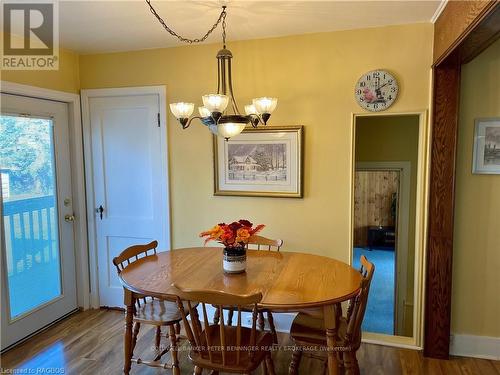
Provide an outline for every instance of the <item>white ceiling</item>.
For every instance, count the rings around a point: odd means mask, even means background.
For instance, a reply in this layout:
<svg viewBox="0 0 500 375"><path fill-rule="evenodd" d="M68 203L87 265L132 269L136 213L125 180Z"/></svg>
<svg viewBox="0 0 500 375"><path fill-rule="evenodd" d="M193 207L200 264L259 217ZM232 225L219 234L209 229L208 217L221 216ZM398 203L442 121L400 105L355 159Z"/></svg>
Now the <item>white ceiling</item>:
<svg viewBox="0 0 500 375"><path fill-rule="evenodd" d="M228 40L240 40L339 30L374 27L388 25L430 22L442 0L398 1L256 1L236 0L174 1L152 0L153 5L171 28L181 35L190 38L201 37L216 21L223 3L228 4L227 26ZM61 1L59 9L60 15L60 42L62 46L80 53L91 53L145 49L176 46L181 44L178 40L167 33L150 12L146 1ZM205 43L217 42L221 40L221 32L218 28Z"/></svg>

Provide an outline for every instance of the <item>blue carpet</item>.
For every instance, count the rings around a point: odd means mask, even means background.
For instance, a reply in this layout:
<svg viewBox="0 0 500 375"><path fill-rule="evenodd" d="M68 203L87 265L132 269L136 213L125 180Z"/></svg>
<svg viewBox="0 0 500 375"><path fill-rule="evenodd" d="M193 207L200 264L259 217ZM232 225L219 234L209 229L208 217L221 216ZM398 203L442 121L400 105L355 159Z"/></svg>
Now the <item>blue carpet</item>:
<svg viewBox="0 0 500 375"><path fill-rule="evenodd" d="M361 255L365 255L367 259L375 265L375 273L371 284L366 312L362 326L363 331L394 335L394 293L395 289L394 270L395 266L394 251L386 250L369 250L362 248L354 248L353 255L353 266L359 270L360 264L359 260Z"/></svg>

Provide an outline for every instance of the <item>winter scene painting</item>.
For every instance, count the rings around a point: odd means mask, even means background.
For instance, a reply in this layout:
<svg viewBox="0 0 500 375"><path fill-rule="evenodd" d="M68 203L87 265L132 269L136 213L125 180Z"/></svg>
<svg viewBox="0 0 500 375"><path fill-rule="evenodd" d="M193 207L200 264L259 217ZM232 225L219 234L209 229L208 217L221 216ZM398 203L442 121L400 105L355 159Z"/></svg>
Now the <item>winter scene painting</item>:
<svg viewBox="0 0 500 375"><path fill-rule="evenodd" d="M484 118L482 119L476 119L473 162L473 173L486 174L500 174L500 118Z"/></svg>
<svg viewBox="0 0 500 375"><path fill-rule="evenodd" d="M500 127L488 126L485 129L485 137L484 160L484 165L493 165L500 166Z"/></svg>
<svg viewBox="0 0 500 375"><path fill-rule="evenodd" d="M228 146L227 168L229 181L242 181L277 182L282 182L287 180L287 143L229 143Z"/></svg>
<svg viewBox="0 0 500 375"><path fill-rule="evenodd" d="M294 126L268 126L263 129L259 128L245 128L242 133L232 138L228 141L221 137L214 138L214 195L275 197L287 197L302 198L302 126L296 125Z"/></svg>

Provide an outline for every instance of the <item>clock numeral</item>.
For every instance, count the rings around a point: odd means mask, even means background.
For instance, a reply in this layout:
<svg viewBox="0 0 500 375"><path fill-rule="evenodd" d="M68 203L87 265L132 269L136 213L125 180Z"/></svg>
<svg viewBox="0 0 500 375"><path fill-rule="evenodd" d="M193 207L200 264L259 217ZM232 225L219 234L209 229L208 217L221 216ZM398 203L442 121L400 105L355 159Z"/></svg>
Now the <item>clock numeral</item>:
<svg viewBox="0 0 500 375"><path fill-rule="evenodd" d="M369 75L367 75L366 78L366 80L371 80L371 76Z"/></svg>
<svg viewBox="0 0 500 375"><path fill-rule="evenodd" d="M359 89L355 92L359 95L361 95L362 91Z"/></svg>
<svg viewBox="0 0 500 375"><path fill-rule="evenodd" d="M380 73L379 72L375 72L371 75L375 78L376 78L380 76Z"/></svg>
<svg viewBox="0 0 500 375"><path fill-rule="evenodd" d="M395 87L391 87L391 90L389 90L393 93L397 92L396 91L396 88Z"/></svg>
<svg viewBox="0 0 500 375"><path fill-rule="evenodd" d="M365 82L361 82L360 85L360 87L365 87L366 85L366 83Z"/></svg>

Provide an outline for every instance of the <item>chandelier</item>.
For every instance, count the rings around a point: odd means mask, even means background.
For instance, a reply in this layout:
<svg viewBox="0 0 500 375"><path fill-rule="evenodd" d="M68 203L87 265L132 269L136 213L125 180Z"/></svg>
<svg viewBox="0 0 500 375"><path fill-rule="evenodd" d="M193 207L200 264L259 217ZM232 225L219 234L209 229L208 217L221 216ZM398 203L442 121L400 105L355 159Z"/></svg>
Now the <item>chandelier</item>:
<svg viewBox="0 0 500 375"><path fill-rule="evenodd" d="M241 133L247 124L256 127L260 124L266 125L277 104L277 98L263 97L253 99L252 104L245 105L245 115L241 114L233 93L231 61L233 56L230 50L226 49L226 6L222 6L222 10L216 22L206 33L202 38L189 39L179 35L170 29L151 4L150 0L146 0L150 10L167 32L176 37L181 41L190 44L203 42L222 23L222 36L223 48L219 50L216 56L218 63L217 75L218 79L217 93L210 93L202 96L203 106L198 107L199 116L192 116L195 104L186 102L170 103L171 111L180 123L183 129L187 129L194 119L198 119L216 135L228 139Z"/></svg>

